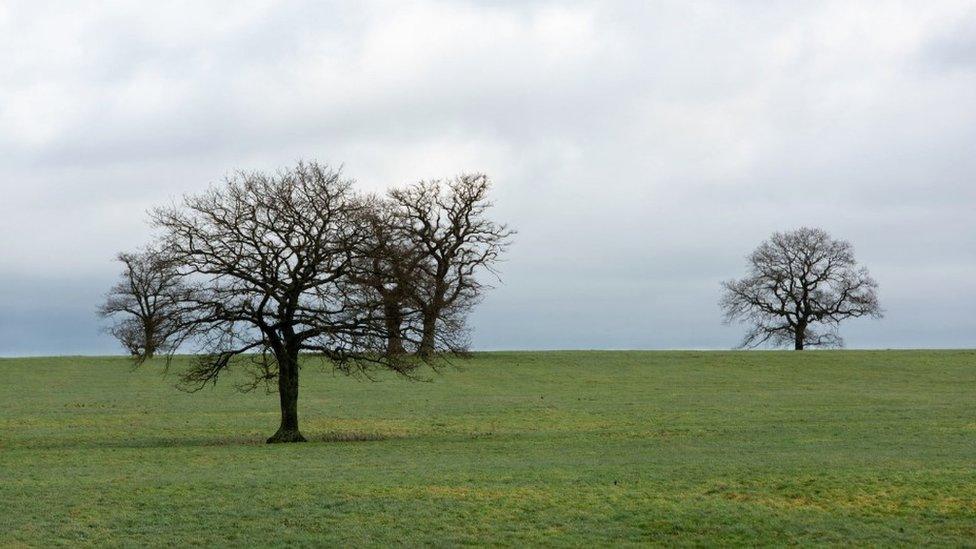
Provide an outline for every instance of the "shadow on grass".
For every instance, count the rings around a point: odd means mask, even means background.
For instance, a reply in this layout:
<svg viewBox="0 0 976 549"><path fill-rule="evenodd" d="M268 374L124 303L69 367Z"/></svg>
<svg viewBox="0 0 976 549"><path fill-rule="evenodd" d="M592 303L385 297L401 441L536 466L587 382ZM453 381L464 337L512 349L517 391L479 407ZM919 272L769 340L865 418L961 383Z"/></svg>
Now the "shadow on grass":
<svg viewBox="0 0 976 549"><path fill-rule="evenodd" d="M330 431L324 435L310 438L311 442L330 442L334 443L351 442L367 442L387 440L391 438L403 438L403 435L391 435L387 434L358 431Z"/></svg>
<svg viewBox="0 0 976 549"><path fill-rule="evenodd" d="M266 443L267 436L190 436L186 437L164 437L129 439L124 438L110 439L9 440L0 442L0 449L6 450L21 449L48 450L94 449L127 449L172 448L237 447L243 446L262 447L280 447L297 445L270 445ZM318 443L374 442L400 438L404 435L354 431L331 431L326 433L308 436L308 442L296 446L305 446Z"/></svg>

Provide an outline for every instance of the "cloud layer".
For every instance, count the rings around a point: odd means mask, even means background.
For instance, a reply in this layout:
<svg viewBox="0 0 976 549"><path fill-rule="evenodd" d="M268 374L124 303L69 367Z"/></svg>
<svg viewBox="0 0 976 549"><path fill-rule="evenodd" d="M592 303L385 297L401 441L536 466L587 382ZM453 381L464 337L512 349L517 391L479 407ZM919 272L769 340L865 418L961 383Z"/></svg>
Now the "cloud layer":
<svg viewBox="0 0 976 549"><path fill-rule="evenodd" d="M841 330L853 347L970 347L976 345L976 180L976 9L968 2L851 3L647 2L280 2L72 4L9 2L0 7L0 343L0 355L116 352L115 344L99 332L93 309L115 276L114 253L146 241L145 209L205 187L234 168L271 169L305 157L340 164L368 190L469 170L486 171L496 180L497 216L520 229L499 283L472 319L477 348L726 348L736 344L741 329L720 325L718 281L742 274L745 255L772 231L813 224L851 241L881 286L884 321L854 321Z"/></svg>

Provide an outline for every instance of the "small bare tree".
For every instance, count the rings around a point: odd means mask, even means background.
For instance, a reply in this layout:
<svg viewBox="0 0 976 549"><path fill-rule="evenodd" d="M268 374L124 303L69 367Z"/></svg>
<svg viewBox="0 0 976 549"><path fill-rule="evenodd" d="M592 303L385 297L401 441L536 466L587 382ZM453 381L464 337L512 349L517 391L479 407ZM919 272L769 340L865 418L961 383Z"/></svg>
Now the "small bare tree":
<svg viewBox="0 0 976 549"><path fill-rule="evenodd" d="M352 191L352 183L338 171L316 163L300 163L293 168L270 175L261 173L238 173L203 194L184 197L182 203L153 211L154 224L164 232L163 245L195 295L185 305L185 314L198 335L192 340L203 354L186 373L183 381L196 389L214 381L231 363L250 363L255 385L276 379L281 411L280 427L268 442L304 442L298 423L299 359L302 352L323 357L344 373L360 372L373 365L407 373L416 363L384 352L389 340L385 320L375 312L383 310L383 303L372 301L370 294L360 291L354 270L364 259L363 250L369 248L370 231L361 221L369 205Z"/></svg>
<svg viewBox="0 0 976 549"><path fill-rule="evenodd" d="M845 241L835 240L823 230L815 228L801 228L783 233L776 233L748 256L749 273L745 278L723 282L724 294L720 302L727 323L741 321L752 326L741 343L741 347L754 347L767 343L779 346L792 344L797 351L809 346L843 346L843 341L836 331L841 320L865 316L881 317L882 313L876 293L877 284L865 268L859 268L855 260L852 245Z"/></svg>
<svg viewBox="0 0 976 549"><path fill-rule="evenodd" d="M420 319L419 356L430 357L439 343L457 350L465 343L464 319L467 311L478 299L485 285L475 277L480 269L491 270L509 244L514 231L487 218L486 214L492 205L488 197L491 186L489 179L483 174L464 174L447 181L427 181L391 191L389 197L395 207L406 246L422 255L411 276L409 298L419 312Z"/></svg>
<svg viewBox="0 0 976 549"><path fill-rule="evenodd" d="M188 289L183 285L177 269L156 250L149 249L138 253L121 253L116 257L123 265L123 271L117 284L110 289L105 301L98 309L98 314L104 318L112 318L116 320L107 330L139 361L153 358L159 352L166 352L176 347L184 334L184 325L181 304L188 296Z"/></svg>

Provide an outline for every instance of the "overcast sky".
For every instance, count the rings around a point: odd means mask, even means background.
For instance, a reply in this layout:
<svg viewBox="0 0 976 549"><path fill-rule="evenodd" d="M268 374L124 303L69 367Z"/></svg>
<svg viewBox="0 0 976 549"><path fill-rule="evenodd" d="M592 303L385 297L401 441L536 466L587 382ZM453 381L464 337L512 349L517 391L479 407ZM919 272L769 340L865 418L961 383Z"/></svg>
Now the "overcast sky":
<svg viewBox="0 0 976 549"><path fill-rule="evenodd" d="M738 342L744 328L721 325L719 281L745 273L745 255L772 232L812 224L854 243L857 255L879 282L885 319L851 321L841 329L850 347L976 347L976 5L972 2L347 2L67 2L7 1L0 10L0 355L114 353L120 350L100 329L93 311L118 271L112 256L147 241L146 209L213 183L234 168L273 169L303 158L344 165L365 191L478 169L495 179L496 216L520 230L497 286L472 317L477 349L596 348L730 348Z"/></svg>

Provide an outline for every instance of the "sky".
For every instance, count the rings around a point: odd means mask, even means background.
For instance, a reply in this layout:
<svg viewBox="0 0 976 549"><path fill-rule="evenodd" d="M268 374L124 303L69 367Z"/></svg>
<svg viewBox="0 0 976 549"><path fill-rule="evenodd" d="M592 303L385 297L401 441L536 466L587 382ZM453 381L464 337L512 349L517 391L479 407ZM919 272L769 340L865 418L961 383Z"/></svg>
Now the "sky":
<svg viewBox="0 0 976 549"><path fill-rule="evenodd" d="M118 345L102 332L94 310L119 272L114 254L139 247L150 238L146 210L203 189L235 169L273 170L306 158L342 166L365 192L466 171L486 171L494 180L494 217L519 230L492 290L470 318L475 349L727 349L738 344L745 327L722 325L719 282L745 274L745 256L773 232L814 225L854 244L857 258L877 280L885 318L849 320L840 330L851 348L975 347L976 338L976 2L828 2L519 2L53 2L8 0L0 4L0 356L120 353Z"/></svg>

